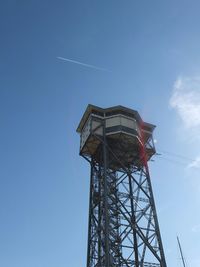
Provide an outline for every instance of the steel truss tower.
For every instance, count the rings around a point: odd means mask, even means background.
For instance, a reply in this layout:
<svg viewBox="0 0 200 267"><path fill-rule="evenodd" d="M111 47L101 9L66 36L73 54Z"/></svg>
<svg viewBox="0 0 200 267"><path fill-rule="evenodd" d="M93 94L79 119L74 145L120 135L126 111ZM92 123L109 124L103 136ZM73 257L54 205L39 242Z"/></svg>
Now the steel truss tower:
<svg viewBox="0 0 200 267"><path fill-rule="evenodd" d="M167 267L166 263L161 238L151 183L147 162L155 152L152 134L155 126L151 124L143 122L137 111L120 106L103 109L89 104L76 131L81 134L80 154L89 162L91 167L90 188L87 260L87 267Z"/></svg>

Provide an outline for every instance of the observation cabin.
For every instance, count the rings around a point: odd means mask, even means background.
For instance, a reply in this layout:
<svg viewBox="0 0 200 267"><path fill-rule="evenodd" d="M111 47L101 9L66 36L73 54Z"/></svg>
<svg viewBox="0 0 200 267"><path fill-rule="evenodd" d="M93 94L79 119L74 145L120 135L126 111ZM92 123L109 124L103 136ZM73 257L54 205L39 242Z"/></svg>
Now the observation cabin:
<svg viewBox="0 0 200 267"><path fill-rule="evenodd" d="M80 155L94 159L97 162L102 163L103 146L106 143L107 150L113 152L108 154L110 164L109 168L116 170L120 168L118 163L119 161L126 167L137 166L141 165L142 158L144 157L147 161L156 153L152 135L153 131L156 126L152 124L143 121L138 112L134 110L120 105L108 108L102 108L89 104L78 126L77 131L80 135Z"/></svg>

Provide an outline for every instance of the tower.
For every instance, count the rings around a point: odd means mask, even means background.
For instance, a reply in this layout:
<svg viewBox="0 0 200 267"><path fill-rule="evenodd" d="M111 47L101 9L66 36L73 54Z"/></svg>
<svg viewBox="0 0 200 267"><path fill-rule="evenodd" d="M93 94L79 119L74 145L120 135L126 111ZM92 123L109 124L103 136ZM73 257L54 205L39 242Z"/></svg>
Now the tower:
<svg viewBox="0 0 200 267"><path fill-rule="evenodd" d="M152 135L155 126L149 123L144 122L137 111L121 106L117 106L109 108L101 108L89 104L78 126L77 131L80 135L80 155L88 161L91 169L90 178L89 214L88 237L87 260L87 267L167 267L166 263L161 238L153 194L147 161L155 154L155 148Z"/></svg>

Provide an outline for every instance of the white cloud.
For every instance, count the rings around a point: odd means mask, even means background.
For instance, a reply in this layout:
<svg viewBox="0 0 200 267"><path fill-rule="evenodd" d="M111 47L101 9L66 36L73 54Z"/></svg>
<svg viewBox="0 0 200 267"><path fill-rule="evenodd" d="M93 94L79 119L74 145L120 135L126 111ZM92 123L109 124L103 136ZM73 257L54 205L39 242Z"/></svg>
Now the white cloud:
<svg viewBox="0 0 200 267"><path fill-rule="evenodd" d="M181 135L187 137L187 140L190 140L195 146L199 144L200 138L200 81L200 76L194 76L192 77L178 77L174 84L172 94L169 103L171 108L172 108L176 111L182 122L183 128L180 130L185 134ZM197 156L192 162L187 165L186 169L196 168L200 168L200 156Z"/></svg>
<svg viewBox="0 0 200 267"><path fill-rule="evenodd" d="M197 158L188 165L188 168L200 168L200 156L197 157Z"/></svg>
<svg viewBox="0 0 200 267"><path fill-rule="evenodd" d="M179 77L174 84L172 95L170 101L170 106L177 111L177 112L181 119L183 123L183 126L187 129L192 129L196 128L200 129L200 77Z"/></svg>
<svg viewBox="0 0 200 267"><path fill-rule="evenodd" d="M192 258L190 261L190 265L188 266L199 267L200 265L200 259L196 259Z"/></svg>
<svg viewBox="0 0 200 267"><path fill-rule="evenodd" d="M192 228L192 232L197 233L199 233L200 231L200 224L196 225L195 224Z"/></svg>

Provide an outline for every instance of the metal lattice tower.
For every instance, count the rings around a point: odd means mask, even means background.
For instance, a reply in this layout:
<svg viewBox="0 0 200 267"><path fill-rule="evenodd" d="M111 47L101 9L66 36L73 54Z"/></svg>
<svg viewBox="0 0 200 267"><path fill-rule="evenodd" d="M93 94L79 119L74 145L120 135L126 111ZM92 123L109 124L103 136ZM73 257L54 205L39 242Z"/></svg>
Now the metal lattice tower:
<svg viewBox="0 0 200 267"><path fill-rule="evenodd" d="M154 125L144 122L137 111L120 106L103 109L89 104L76 131L81 135L80 154L90 163L91 169L89 212L88 240L87 261L87 267L167 267L166 263L161 238L151 183L147 162L155 153L155 149L153 141L152 133L155 127Z"/></svg>

